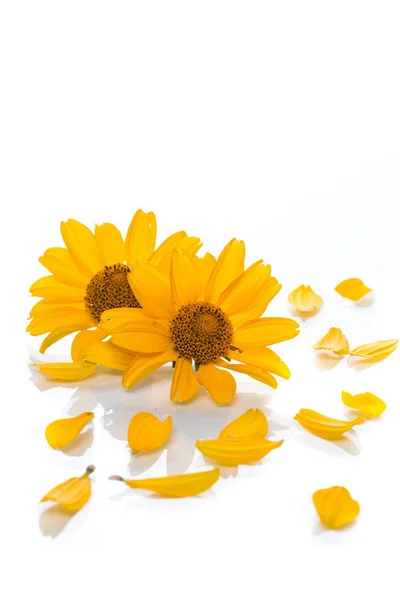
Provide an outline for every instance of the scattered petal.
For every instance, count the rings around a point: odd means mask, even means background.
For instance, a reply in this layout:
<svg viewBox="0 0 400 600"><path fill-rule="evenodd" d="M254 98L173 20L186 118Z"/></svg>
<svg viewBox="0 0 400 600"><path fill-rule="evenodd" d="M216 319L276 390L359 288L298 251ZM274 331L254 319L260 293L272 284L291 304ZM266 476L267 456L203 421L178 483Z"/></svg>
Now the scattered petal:
<svg viewBox="0 0 400 600"><path fill-rule="evenodd" d="M74 417L55 420L46 427L45 434L46 439L50 446L55 449L63 448L76 438L82 430L94 417L94 412L86 412Z"/></svg>
<svg viewBox="0 0 400 600"><path fill-rule="evenodd" d="M345 406L360 411L369 419L372 417L378 417L385 411L386 407L385 402L375 395L371 393L367 392L354 395L344 391L342 391L342 401Z"/></svg>
<svg viewBox="0 0 400 600"><path fill-rule="evenodd" d="M346 336L345 336L340 328L331 327L325 336L315 344L312 346L316 350L322 350L331 351L338 355L343 355L348 354L349 350L349 343Z"/></svg>
<svg viewBox="0 0 400 600"><path fill-rule="evenodd" d="M203 455L221 465L232 466L236 466L240 464L251 464L263 458L271 451L281 446L284 440L274 442L263 439L242 441L232 440L218 440L200 440L196 442L196 447Z"/></svg>
<svg viewBox="0 0 400 600"><path fill-rule="evenodd" d="M367 294L373 290L366 286L361 279L357 278L351 278L346 280L345 280L338 284L334 289L343 297L355 301L359 300Z"/></svg>
<svg viewBox="0 0 400 600"><path fill-rule="evenodd" d="M92 465L88 466L84 475L80 477L74 477L58 485L51 490L42 498L40 502L52 501L59 504L68 511L75 512L81 509L88 501L91 495L91 481L89 476L96 468Z"/></svg>
<svg viewBox="0 0 400 600"><path fill-rule="evenodd" d="M268 431L268 422L263 412L259 409L250 409L244 413L225 427L220 433L218 437L219 440L238 440L245 441L264 438Z"/></svg>
<svg viewBox="0 0 400 600"><path fill-rule="evenodd" d="M311 433L319 437L329 440L337 440L339 439L354 426L364 423L364 419L361 417L357 417L356 419L349 421L333 419L315 411L310 409L301 409L294 418L301 426Z"/></svg>
<svg viewBox="0 0 400 600"><path fill-rule="evenodd" d="M39 363L34 363L31 365L38 368L40 372L56 380L71 381L77 381L85 379L91 376L96 369L96 365L86 362L79 361L81 362L64 362L49 363L45 362Z"/></svg>
<svg viewBox="0 0 400 600"><path fill-rule="evenodd" d="M348 353L352 356L358 357L365 361L378 361L387 358L390 354L396 350L398 343L398 339L393 339L391 340L387 340L370 343L359 346Z"/></svg>
<svg viewBox="0 0 400 600"><path fill-rule="evenodd" d="M347 525L354 521L360 512L360 507L358 502L352 498L349 492L346 488L339 486L334 486L329 488L318 490L313 495L313 502L320 519L324 525L332 529L338 529Z"/></svg>
<svg viewBox="0 0 400 600"><path fill-rule="evenodd" d="M124 479L119 476L111 476L110 479L124 482L131 488L148 490L167 497L184 497L197 495L207 490L213 486L219 478L220 474L220 469L215 469L207 471L192 474L174 475L157 478L130 480Z"/></svg>
<svg viewBox="0 0 400 600"><path fill-rule="evenodd" d="M133 452L151 452L163 446L169 438L171 433L173 424L171 416L167 417L163 422L153 415L146 412L142 412L135 415L130 422L127 436L129 445Z"/></svg>
<svg viewBox="0 0 400 600"><path fill-rule="evenodd" d="M311 313L323 306L323 299L319 295L314 292L310 286L301 285L289 294L288 299L289 303L293 305L298 312L303 313Z"/></svg>

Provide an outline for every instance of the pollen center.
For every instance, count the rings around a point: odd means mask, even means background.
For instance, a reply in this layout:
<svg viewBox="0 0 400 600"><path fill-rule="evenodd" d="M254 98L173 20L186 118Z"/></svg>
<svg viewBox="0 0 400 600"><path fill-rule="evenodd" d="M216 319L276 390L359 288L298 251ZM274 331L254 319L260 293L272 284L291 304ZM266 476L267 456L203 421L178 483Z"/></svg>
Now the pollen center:
<svg viewBox="0 0 400 600"><path fill-rule="evenodd" d="M233 327L228 317L219 307L207 302L200 302L183 306L171 323L171 335L178 353L182 357L194 360L196 363L205 364L216 360L227 355L233 338Z"/></svg>
<svg viewBox="0 0 400 600"><path fill-rule="evenodd" d="M107 310L118 308L141 308L129 284L127 275L130 271L128 266L119 263L111 266L107 266L93 277L89 283L86 290L85 303L88 310L96 322L99 323L101 314Z"/></svg>

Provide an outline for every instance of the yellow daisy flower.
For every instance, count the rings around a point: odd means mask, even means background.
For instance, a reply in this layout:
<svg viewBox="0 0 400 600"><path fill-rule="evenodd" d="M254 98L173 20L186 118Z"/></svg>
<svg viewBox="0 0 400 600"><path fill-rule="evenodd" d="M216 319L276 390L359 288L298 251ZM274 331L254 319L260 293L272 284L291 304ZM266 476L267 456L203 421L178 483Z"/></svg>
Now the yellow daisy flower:
<svg viewBox="0 0 400 600"><path fill-rule="evenodd" d="M74 380L86 378L93 373L96 365L89 365L83 354L87 345L95 340L101 340L108 335L99 325L102 311L124 307L137 308L141 306L128 282L128 275L135 265L144 260L161 273L168 271L173 250L176 246L184 247L189 254L197 251L200 246L198 238L189 237L183 230L168 237L156 250L156 218L153 212L146 213L139 209L133 217L125 239L113 224L107 223L95 227L95 233L81 223L72 219L61 223L61 233L66 247L49 248L39 260L52 273L34 282L30 289L33 296L41 298L32 309L27 330L33 336L48 334L39 348L42 353L54 343L71 333L78 332L72 344L71 355L74 363L40 363L36 365L42 372L59 379ZM112 366L124 370L126 366L126 353L122 353Z"/></svg>
<svg viewBox="0 0 400 600"><path fill-rule="evenodd" d="M175 366L171 389L171 401L184 402L190 399L201 386L205 387L216 403L223 405L231 402L236 390L235 378L228 371L243 373L275 388L278 384L273 374L289 379L289 369L268 346L298 336L298 322L287 318L261 318L269 303L281 287L271 273L271 268L260 260L244 270L245 247L243 242L233 239L224 249L217 260L209 253L203 258L191 256L182 249L175 249L172 256L170 275L166 275L147 262L140 263L128 276L129 283L142 308L117 309L103 313L101 319L102 327L110 334L113 345L135 354L123 378L123 386L129 389L165 363L172 361Z"/></svg>

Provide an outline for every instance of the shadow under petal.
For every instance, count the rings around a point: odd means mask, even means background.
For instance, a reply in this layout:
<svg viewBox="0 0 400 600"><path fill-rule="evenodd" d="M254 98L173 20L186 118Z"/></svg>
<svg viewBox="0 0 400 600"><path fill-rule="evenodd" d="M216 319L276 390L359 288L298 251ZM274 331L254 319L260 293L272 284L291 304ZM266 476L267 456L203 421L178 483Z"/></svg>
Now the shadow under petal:
<svg viewBox="0 0 400 600"><path fill-rule="evenodd" d="M158 460L162 454L163 450L162 449L157 451L149 453L143 453L133 454L128 465L129 472L133 476L140 475L144 473L152 467Z"/></svg>
<svg viewBox="0 0 400 600"><path fill-rule="evenodd" d="M43 536L56 538L61 533L74 515L74 513L70 513L58 505L54 505L42 511L39 518L39 527Z"/></svg>
<svg viewBox="0 0 400 600"><path fill-rule="evenodd" d="M62 452L68 456L75 457L80 457L91 447L94 440L94 436L93 429L89 428L84 432L80 434L64 448L63 447Z"/></svg>
<svg viewBox="0 0 400 600"><path fill-rule="evenodd" d="M362 298L353 305L356 307L363 308L367 308L371 307L374 303L375 302L375 298L373 293L368 293Z"/></svg>
<svg viewBox="0 0 400 600"><path fill-rule="evenodd" d="M383 357L379 359L367 360L349 356L347 361L349 366L353 368L355 369L353 370L360 372L368 369L388 357Z"/></svg>
<svg viewBox="0 0 400 600"><path fill-rule="evenodd" d="M168 443L167 454L167 474L170 475L183 474L190 466L195 455L195 443L191 438L182 431L176 430L173 434Z"/></svg>
<svg viewBox="0 0 400 600"><path fill-rule="evenodd" d="M350 437L344 436L339 440L328 440L321 438L303 430L298 432L298 433L294 438L297 442L308 445L320 451L331 453L336 448L344 451L351 455L355 456L360 454L360 450L354 441Z"/></svg>
<svg viewBox="0 0 400 600"><path fill-rule="evenodd" d="M317 352L314 356L314 363L318 371L326 371L331 370L337 366L343 359L343 356L333 356L325 352Z"/></svg>

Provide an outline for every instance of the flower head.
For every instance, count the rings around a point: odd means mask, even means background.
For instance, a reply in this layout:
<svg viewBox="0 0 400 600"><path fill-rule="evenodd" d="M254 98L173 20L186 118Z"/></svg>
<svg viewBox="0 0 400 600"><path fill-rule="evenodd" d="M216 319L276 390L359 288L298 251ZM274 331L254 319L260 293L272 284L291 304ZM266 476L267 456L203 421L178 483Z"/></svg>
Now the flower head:
<svg viewBox="0 0 400 600"><path fill-rule="evenodd" d="M289 378L289 369L268 346L294 337L299 333L297 321L285 318L261 318L269 303L281 287L271 273L271 267L259 261L244 270L245 247L243 242L234 239L226 246L217 260L209 253L203 258L191 255L181 249L174 249L169 277L147 261L139 265L128 275L129 284L143 309L112 310L102 314L101 325L109 333L113 344L136 354L123 377L123 387L130 388L167 362L173 362L175 367L171 390L171 401L186 402L203 385L218 404L230 404L236 391L236 383L229 370L244 373L273 387L278 386L273 374Z"/></svg>

